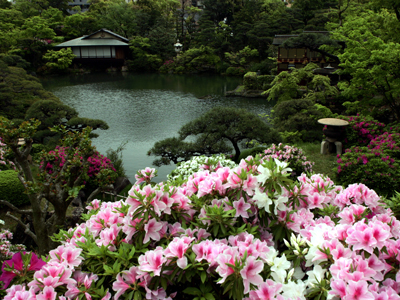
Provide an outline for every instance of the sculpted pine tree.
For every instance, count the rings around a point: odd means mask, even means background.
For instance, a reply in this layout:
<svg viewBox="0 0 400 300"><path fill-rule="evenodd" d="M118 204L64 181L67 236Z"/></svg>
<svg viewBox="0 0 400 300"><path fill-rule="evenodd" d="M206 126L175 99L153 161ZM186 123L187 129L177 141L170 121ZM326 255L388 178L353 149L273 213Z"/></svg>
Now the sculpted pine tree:
<svg viewBox="0 0 400 300"><path fill-rule="evenodd" d="M168 165L171 161L175 163L187 160L192 156L209 155L219 153L229 153L234 149L234 160L238 159L240 155L240 143L253 140L263 143L275 143L281 141L278 133L272 129L260 118L256 115L244 109L240 109L231 107L216 107L194 120L181 127L179 131L179 137L168 138L158 142L149 150L148 155L161 156L161 158L154 161L153 164L157 166ZM194 142L189 142L184 140L189 137L194 137Z"/></svg>
<svg viewBox="0 0 400 300"><path fill-rule="evenodd" d="M58 153L43 153L41 159L43 166L50 164L54 166L50 171L43 167L38 174L34 173L28 159L32 148L33 141L31 137L39 125L40 121L26 121L16 127L14 123L0 116L0 136L2 140L11 150L15 157L15 163L19 172L19 177L25 188L31 204L31 209L21 210L6 201L0 199L0 204L5 205L13 212L30 216L33 223L33 229L9 212L5 215L15 220L24 228L26 234L34 240L39 249L39 253L43 256L58 245L50 237L65 225L67 210L72 201L84 186L84 182L88 180L87 174L90 164L89 157L94 154L95 149L92 145L89 136L91 130L89 127L80 132L68 132L62 127L57 129L65 137L59 142L65 153L65 159L62 164L56 158ZM96 176L96 180L99 187L88 197L89 202L100 190L110 188L115 177L111 169L101 169ZM22 137L24 145L18 144Z"/></svg>
<svg viewBox="0 0 400 300"><path fill-rule="evenodd" d="M33 139L42 143L43 143L45 139L53 136L57 136L57 132L52 132L49 128L56 126L62 125L66 126L67 129L77 131L81 131L85 128L90 127L94 130L99 129L105 130L109 128L106 122L96 119L80 118L75 109L62 103L58 98L54 100L39 100L32 104L26 112L25 116L25 120L29 120L33 118L37 119L41 122L35 134L34 133ZM92 137L98 135L91 133Z"/></svg>

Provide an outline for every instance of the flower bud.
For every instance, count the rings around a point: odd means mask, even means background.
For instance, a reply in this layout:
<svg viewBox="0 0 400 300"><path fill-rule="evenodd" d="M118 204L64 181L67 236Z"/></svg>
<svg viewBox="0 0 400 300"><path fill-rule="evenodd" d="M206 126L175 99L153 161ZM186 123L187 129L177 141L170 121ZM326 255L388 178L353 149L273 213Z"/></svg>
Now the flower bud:
<svg viewBox="0 0 400 300"><path fill-rule="evenodd" d="M295 270L293 267L289 272L287 276L288 281L293 275L295 271Z"/></svg>
<svg viewBox="0 0 400 300"><path fill-rule="evenodd" d="M290 240L292 245L296 245L297 244L297 240L294 234L292 233Z"/></svg>
<svg viewBox="0 0 400 300"><path fill-rule="evenodd" d="M293 251L295 255L299 255L300 254L299 251L295 250Z"/></svg>
<svg viewBox="0 0 400 300"><path fill-rule="evenodd" d="M285 239L283 239L285 245L289 248L291 248L291 246L287 240Z"/></svg>
<svg viewBox="0 0 400 300"><path fill-rule="evenodd" d="M305 255L308 253L309 248L305 248L304 250L303 248L302 254Z"/></svg>

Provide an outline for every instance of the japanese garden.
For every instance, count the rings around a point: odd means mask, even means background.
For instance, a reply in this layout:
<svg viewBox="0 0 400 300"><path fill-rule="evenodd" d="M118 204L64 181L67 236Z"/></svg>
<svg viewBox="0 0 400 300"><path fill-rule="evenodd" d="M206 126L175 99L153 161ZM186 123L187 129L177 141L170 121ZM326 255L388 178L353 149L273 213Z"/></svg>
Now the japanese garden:
<svg viewBox="0 0 400 300"><path fill-rule="evenodd" d="M396 0L132 0L0 0L0 300L108 300L171 299L384 300L400 299L400 2Z"/></svg>

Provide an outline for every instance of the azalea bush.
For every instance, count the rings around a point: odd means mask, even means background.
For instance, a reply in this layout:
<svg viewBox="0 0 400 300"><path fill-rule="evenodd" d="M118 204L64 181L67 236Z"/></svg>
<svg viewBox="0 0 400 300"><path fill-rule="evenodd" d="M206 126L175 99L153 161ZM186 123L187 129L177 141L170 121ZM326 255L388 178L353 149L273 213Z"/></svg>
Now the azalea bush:
<svg viewBox="0 0 400 300"><path fill-rule="evenodd" d="M98 180L102 180L100 174L104 177L105 176L110 177L108 181L112 181L116 176L116 171L110 159L101 154L97 151L95 151L87 160L89 164L88 165L86 173L86 180L96 185ZM52 150L48 153L46 161L41 161L40 166L46 173L51 174L54 172L54 168L59 169L63 167L66 162L68 158L68 147L63 147L57 146L55 150ZM76 153L74 159L78 165L82 159L82 157L78 157Z"/></svg>
<svg viewBox="0 0 400 300"><path fill-rule="evenodd" d="M12 244L13 234L10 230L6 229L1 229L0 232L0 260L1 264L2 264L4 260L11 258L14 254L20 251L24 251L26 249L24 245L18 244ZM6 223L2 220L0 220L0 224L3 225Z"/></svg>
<svg viewBox="0 0 400 300"><path fill-rule="evenodd" d="M210 172L214 172L223 167L228 167L232 168L236 166L236 165L232 160L228 158L223 154L219 154L217 155L215 154L211 156L200 155L202 156L194 156L189 160L184 162L178 163L176 168L171 173L167 175L168 181L173 181L179 178L184 179L182 180L187 180L190 175L199 171L209 170Z"/></svg>
<svg viewBox="0 0 400 300"><path fill-rule="evenodd" d="M264 151L263 159L275 158L281 161L287 162L292 170L291 176L296 177L304 173L312 173L312 169L314 162L309 161L305 155L302 149L294 146L286 145L281 143L277 145L273 144L269 148Z"/></svg>
<svg viewBox="0 0 400 300"><path fill-rule="evenodd" d="M383 207L380 196L363 184L354 184L345 188L335 185L330 179L320 175L307 176L304 172L295 182L288 178L292 171L287 164L276 159L263 160L249 157L234 168L222 167L215 171L206 170L193 173L182 183L134 184L125 201L113 202L92 201L85 216L85 222L66 232L62 232L55 237L62 244L47 255L46 264L36 271L28 284L15 284L8 288L4 300L19 299L180 299L344 299L400 299L399 245L400 223L389 210ZM11 283L18 283L16 276Z"/></svg>
<svg viewBox="0 0 400 300"><path fill-rule="evenodd" d="M378 121L374 119L370 116L357 115L355 116L340 116L337 118L343 119L349 122L349 125L345 127L346 135L345 139L343 142L344 148L349 148L352 146L367 146L370 142L372 140L385 132L385 124Z"/></svg>
<svg viewBox="0 0 400 300"><path fill-rule="evenodd" d="M337 178L338 182L344 185L350 184L355 181L365 184L372 188L380 194L384 196L392 196L395 191L400 189L400 184L399 180L400 176L400 133L390 133L386 132L373 138L369 143L367 147L354 146L346 150L343 155L338 155Z"/></svg>

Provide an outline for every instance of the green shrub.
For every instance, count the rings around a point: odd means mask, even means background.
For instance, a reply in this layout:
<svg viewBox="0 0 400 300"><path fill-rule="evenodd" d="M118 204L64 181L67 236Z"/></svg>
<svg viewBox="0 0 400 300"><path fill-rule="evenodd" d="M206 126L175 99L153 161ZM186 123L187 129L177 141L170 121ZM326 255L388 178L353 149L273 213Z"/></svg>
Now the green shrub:
<svg viewBox="0 0 400 300"><path fill-rule="evenodd" d="M310 142L322 139L322 130L321 126L317 121L318 119L325 118L325 114L317 107L315 105L314 101L307 99L295 99L278 103L274 108L272 112L272 121L274 128L280 132L298 132L304 142Z"/></svg>
<svg viewBox="0 0 400 300"><path fill-rule="evenodd" d="M256 72L248 72L244 75L243 79L243 83L246 89L249 90L256 90L258 89L257 74Z"/></svg>
<svg viewBox="0 0 400 300"><path fill-rule="evenodd" d="M275 76L271 75L259 75L258 76L256 72L247 72L244 76L243 83L247 90L265 90L270 88L271 86L271 82L274 80Z"/></svg>
<svg viewBox="0 0 400 300"><path fill-rule="evenodd" d="M216 64L216 72L220 74L226 73L228 68L231 66L226 62L224 61L220 61L220 62Z"/></svg>
<svg viewBox="0 0 400 300"><path fill-rule="evenodd" d="M367 147L362 147L354 146L349 149L338 159L337 176L337 182L345 187L355 182L362 183L366 185L370 188L376 191L379 195L392 196L393 191L400 190L400 171L399 160L392 157L383 149L371 149Z"/></svg>
<svg viewBox="0 0 400 300"><path fill-rule="evenodd" d="M7 201L18 207L19 206L25 205L30 203L28 196L25 194L25 190L23 185L20 181L18 177L18 173L12 169L7 171L0 171L0 199Z"/></svg>
<svg viewBox="0 0 400 300"><path fill-rule="evenodd" d="M389 208L390 208L396 218L396 219L400 219L400 193L396 191L395 191L392 197L390 198L383 199L388 209Z"/></svg>
<svg viewBox="0 0 400 300"><path fill-rule="evenodd" d="M258 89L266 90L272 87L271 84L275 77L274 75L260 75L256 77L258 78L257 79Z"/></svg>
<svg viewBox="0 0 400 300"><path fill-rule="evenodd" d="M242 67L228 67L226 71L226 75L233 76L243 76L244 72L245 74L245 69Z"/></svg>
<svg viewBox="0 0 400 300"><path fill-rule="evenodd" d="M255 157L258 154L263 154L264 152L268 147L264 146L259 146L257 147L251 148L243 150L240 155L237 162L235 163L239 163L242 159L248 158L246 157L251 156Z"/></svg>
<svg viewBox="0 0 400 300"><path fill-rule="evenodd" d="M250 71L254 72L258 72L258 71L262 74L271 74L273 70L277 69L276 68L276 66L274 63L271 59L266 59L258 63L252 63L250 66Z"/></svg>

